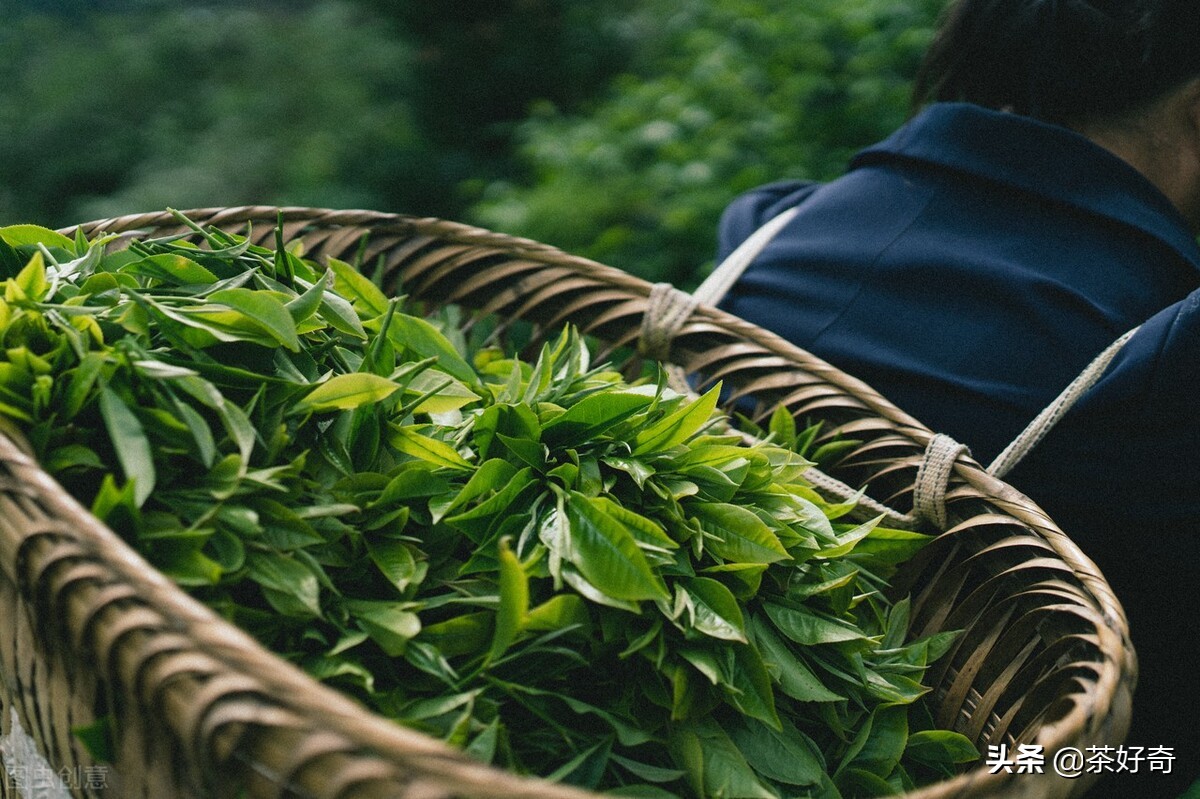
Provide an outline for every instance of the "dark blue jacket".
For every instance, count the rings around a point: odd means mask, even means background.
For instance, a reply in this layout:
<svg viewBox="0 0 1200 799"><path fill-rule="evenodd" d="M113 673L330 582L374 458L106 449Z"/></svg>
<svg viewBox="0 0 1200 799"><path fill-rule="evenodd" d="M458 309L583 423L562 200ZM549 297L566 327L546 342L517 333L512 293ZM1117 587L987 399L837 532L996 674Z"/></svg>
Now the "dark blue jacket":
<svg viewBox="0 0 1200 799"><path fill-rule="evenodd" d="M719 254L722 258L764 221L798 203L800 212L762 252L721 306L784 337L864 380L923 423L968 445L985 465L1106 346L1135 325L1143 324L1101 380L1007 479L1039 503L1100 566L1127 608L1143 672L1129 744L1195 750L1194 714L1200 706L1200 674L1191 674L1200 657L1200 402L1200 249L1182 217L1156 187L1123 160L1068 129L966 104L938 104L928 108L883 142L858 154L844 177L823 186L791 182L768 185L736 199L721 221ZM1168 797L1168 782L1158 779L1141 786ZM1200 772L1191 750L1190 776Z"/></svg>

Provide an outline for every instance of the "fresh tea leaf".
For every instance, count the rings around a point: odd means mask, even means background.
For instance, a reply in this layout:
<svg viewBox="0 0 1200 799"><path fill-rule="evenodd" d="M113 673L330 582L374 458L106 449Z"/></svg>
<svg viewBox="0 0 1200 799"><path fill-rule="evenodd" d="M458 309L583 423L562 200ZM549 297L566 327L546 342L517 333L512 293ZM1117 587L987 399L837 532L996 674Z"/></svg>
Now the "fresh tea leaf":
<svg viewBox="0 0 1200 799"><path fill-rule="evenodd" d="M566 508L569 522L568 557L593 586L616 599L628 601L668 599L669 595L663 581L651 568L629 529L614 517L604 512L603 506L592 499L573 491L567 495Z"/></svg>
<svg viewBox="0 0 1200 799"><path fill-rule="evenodd" d="M70 252L74 252L74 242L65 236L47 228L32 224L17 224L0 227L0 237L11 247L16 247L42 244L48 247L57 247Z"/></svg>
<svg viewBox="0 0 1200 799"><path fill-rule="evenodd" d="M153 491L156 481L156 470L150 444L143 427L137 417L112 389L104 386L99 393L99 405L104 422L125 476L133 485L135 503L140 508Z"/></svg>
<svg viewBox="0 0 1200 799"><path fill-rule="evenodd" d="M247 555L248 575L260 586L295 598L299 605L313 617L321 617L320 588L317 575L305 565L292 557L274 552L254 552Z"/></svg>
<svg viewBox="0 0 1200 799"><path fill-rule="evenodd" d="M353 373L336 375L319 384L299 401L295 407L299 411L325 412L335 410L350 410L366 404L378 402L387 399L401 387L391 380L369 373Z"/></svg>
<svg viewBox="0 0 1200 799"><path fill-rule="evenodd" d="M660 452L681 444L709 423L715 410L720 391L720 383L695 400L689 402L637 434L634 439L633 453L637 455L653 452Z"/></svg>
<svg viewBox="0 0 1200 799"><path fill-rule="evenodd" d="M349 264L331 257L328 262L329 271L335 276L334 289L353 304L365 318L369 319L383 315L387 310L389 300L377 286Z"/></svg>
<svg viewBox="0 0 1200 799"><path fill-rule="evenodd" d="M502 538L499 544L499 604L493 636L488 655L489 659L493 660L503 655L522 629L529 609L529 584L523 566L506 541Z"/></svg>

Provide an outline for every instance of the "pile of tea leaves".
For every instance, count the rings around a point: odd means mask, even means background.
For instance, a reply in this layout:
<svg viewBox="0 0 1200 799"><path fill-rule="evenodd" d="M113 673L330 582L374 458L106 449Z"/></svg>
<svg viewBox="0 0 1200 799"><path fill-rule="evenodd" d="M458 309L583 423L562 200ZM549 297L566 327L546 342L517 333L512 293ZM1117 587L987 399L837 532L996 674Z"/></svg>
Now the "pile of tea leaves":
<svg viewBox="0 0 1200 799"><path fill-rule="evenodd" d="M0 413L20 429L46 470L162 572L276 653L391 719L447 741L496 766L630 797L856 797L889 794L947 774L977 755L965 737L932 728L920 702L923 670L952 644L952 633L909 640L909 603L884 598L890 572L925 543L926 536L848 520L853 505L827 502L804 480L814 429L799 430L782 410L772 417L768 436L751 445L717 409L719 386L697 397L677 394L657 374L634 384L592 359L586 341L569 327L525 361L479 326L460 334L453 307L424 318L342 261L319 266L292 249L252 245L245 237L191 225L200 246L178 236L140 239L122 250L28 225L0 229Z"/></svg>

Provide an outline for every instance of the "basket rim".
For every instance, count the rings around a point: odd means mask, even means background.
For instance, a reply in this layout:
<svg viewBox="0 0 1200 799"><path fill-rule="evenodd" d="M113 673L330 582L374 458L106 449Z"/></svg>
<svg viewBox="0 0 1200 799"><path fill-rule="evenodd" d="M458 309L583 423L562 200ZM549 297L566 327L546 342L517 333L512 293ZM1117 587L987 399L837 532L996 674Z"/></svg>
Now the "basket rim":
<svg viewBox="0 0 1200 799"><path fill-rule="evenodd" d="M0 459L49 499L51 514L70 520L89 551L112 570L116 579L133 586L170 625L190 635L200 648L236 672L249 673L274 695L288 696L289 706L310 714L328 729L353 741L365 741L380 754L419 766L422 771L458 790L489 797L536 796L545 799L595 799L596 793L510 773L470 759L442 742L384 719L340 692L317 682L208 609L154 569L116 534L75 502L0 429ZM219 227L280 220L294 232L311 226L400 232L435 237L464 246L465 251L497 249L532 261L600 275L610 283L638 297L648 296L652 284L615 268L568 253L550 245L447 220L365 210L341 210L295 206L254 205L195 209L182 212L190 219ZM1034 530L1073 573L1099 607L1100 620L1095 629L1106 660L1090 699L1111 699L1136 680L1136 664L1122 607L1095 564L1032 500L991 475L967 455L960 455L952 468L957 480L991 499L999 512ZM710 306L699 306L693 314L694 324L721 327L817 375L863 403L873 415L883 417L916 447L925 447L934 433L863 382L768 331ZM995 795L1011 782L1014 775L1002 770L993 775L981 764L962 774L902 795L910 799ZM109 232L126 237L179 224L171 212L151 212L91 221L60 229L68 237L80 231L90 238ZM1069 744L1088 726L1098 724L1093 702L1076 702L1069 712L1043 728L1037 741L1050 750ZM0 539L1 568L11 573L23 547ZM972 520L966 520L944 532L950 537L972 527Z"/></svg>

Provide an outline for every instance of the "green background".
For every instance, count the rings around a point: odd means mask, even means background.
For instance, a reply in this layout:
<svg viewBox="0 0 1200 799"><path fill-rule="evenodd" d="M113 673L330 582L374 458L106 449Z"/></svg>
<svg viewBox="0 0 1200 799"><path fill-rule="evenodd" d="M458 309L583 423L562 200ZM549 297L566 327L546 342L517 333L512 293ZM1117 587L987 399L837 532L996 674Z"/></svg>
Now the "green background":
<svg viewBox="0 0 1200 799"><path fill-rule="evenodd" d="M0 46L0 223L34 222L52 227L133 212L260 203L367 209L443 217L534 238L656 280L692 287L712 265L716 222L723 207L739 192L782 177L835 177L855 150L882 137L907 117L910 81L929 38L942 0L456 0L369 0L181 3L164 0L6 0Z"/></svg>

